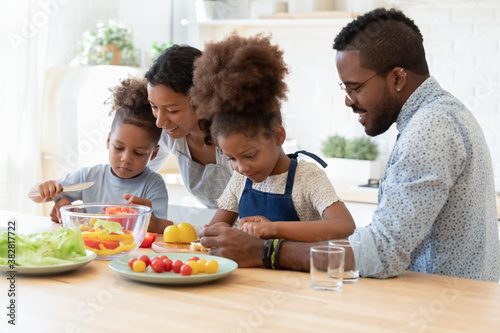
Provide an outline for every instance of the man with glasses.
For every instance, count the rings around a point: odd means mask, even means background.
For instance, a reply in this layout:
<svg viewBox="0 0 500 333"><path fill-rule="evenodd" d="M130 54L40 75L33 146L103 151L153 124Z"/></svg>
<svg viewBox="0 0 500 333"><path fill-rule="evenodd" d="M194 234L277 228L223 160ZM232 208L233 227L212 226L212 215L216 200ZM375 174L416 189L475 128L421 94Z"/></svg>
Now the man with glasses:
<svg viewBox="0 0 500 333"><path fill-rule="evenodd" d="M397 10L378 9L359 17L345 27L335 39L336 65L341 80L340 87L346 94L345 103L358 115L358 119L368 135L375 136L384 133L395 123L399 134L384 171L379 191L379 204L370 225L358 229L349 237L350 241L361 241L360 251L354 254L358 261L361 276L383 278L400 275L404 270L498 282L500 275L500 257L493 174L490 153L481 129L471 113L459 100L441 88L435 79L429 74L421 33L413 21ZM237 261L241 267L262 266L264 241L250 237L234 229L216 226L203 230L201 243L207 247L215 247L210 253L229 257ZM281 242L278 259L280 268L309 270L309 243Z"/></svg>

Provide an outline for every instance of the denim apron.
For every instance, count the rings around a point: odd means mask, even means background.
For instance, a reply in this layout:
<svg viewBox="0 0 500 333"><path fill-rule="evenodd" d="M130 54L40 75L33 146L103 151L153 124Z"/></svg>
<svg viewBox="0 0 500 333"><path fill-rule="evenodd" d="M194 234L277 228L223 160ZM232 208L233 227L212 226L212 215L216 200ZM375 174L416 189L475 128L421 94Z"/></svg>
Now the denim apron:
<svg viewBox="0 0 500 333"><path fill-rule="evenodd" d="M253 182L247 177L245 187L242 193L239 204L239 214L240 218L251 216L263 216L272 221L300 221L292 200L292 192L297 164L297 157L299 153L309 156L325 167L328 165L320 158L316 155L305 151L298 151L293 154L288 155L291 160L288 172L285 191L283 194L269 193L256 190L252 188Z"/></svg>

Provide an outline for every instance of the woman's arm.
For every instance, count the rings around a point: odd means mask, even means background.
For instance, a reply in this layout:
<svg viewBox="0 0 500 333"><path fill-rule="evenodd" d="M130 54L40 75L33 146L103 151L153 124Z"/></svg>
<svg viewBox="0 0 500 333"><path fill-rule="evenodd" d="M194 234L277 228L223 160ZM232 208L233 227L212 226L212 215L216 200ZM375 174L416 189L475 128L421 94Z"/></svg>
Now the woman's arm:
<svg viewBox="0 0 500 333"><path fill-rule="evenodd" d="M343 203L337 201L325 209L323 213L324 220L312 221L287 221L271 222L265 218L251 217L245 218L240 221L240 228L253 236L260 238L283 238L305 242L316 242L347 237L353 233L355 229L355 224L350 213Z"/></svg>

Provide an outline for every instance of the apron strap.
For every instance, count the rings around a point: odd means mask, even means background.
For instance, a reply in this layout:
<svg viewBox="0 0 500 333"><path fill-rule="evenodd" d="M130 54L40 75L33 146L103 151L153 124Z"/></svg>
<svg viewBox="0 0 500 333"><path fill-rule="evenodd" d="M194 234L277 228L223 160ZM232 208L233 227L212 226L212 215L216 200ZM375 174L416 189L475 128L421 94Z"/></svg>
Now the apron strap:
<svg viewBox="0 0 500 333"><path fill-rule="evenodd" d="M295 159L297 158L299 153L303 154L312 158L325 168L327 167L327 163L323 161L320 157L312 153L308 152L304 150L300 150L292 154L288 154L287 156L293 159Z"/></svg>
<svg viewBox="0 0 500 333"><path fill-rule="evenodd" d="M289 196L291 199L291 195L294 183L294 179L296 171L297 163L297 159L295 158L291 158L291 160L287 178L286 186L285 191L285 195Z"/></svg>

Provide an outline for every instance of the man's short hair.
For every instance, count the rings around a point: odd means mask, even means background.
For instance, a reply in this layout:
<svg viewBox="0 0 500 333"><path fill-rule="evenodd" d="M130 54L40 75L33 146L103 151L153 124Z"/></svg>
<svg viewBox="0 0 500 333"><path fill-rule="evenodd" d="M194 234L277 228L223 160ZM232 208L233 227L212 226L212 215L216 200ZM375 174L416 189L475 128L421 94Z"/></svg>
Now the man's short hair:
<svg viewBox="0 0 500 333"><path fill-rule="evenodd" d="M343 28L341 32L335 37L333 48L339 51L359 51L360 65L364 68L370 69L377 72L388 71L395 67L401 67L420 75L429 75L428 66L425 57L425 51L423 45L423 38L419 28L415 25L414 21L405 16L402 12L393 8L389 10L383 8L379 8L360 16Z"/></svg>

